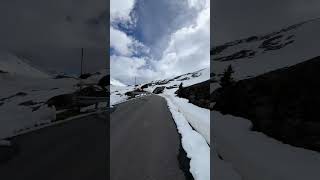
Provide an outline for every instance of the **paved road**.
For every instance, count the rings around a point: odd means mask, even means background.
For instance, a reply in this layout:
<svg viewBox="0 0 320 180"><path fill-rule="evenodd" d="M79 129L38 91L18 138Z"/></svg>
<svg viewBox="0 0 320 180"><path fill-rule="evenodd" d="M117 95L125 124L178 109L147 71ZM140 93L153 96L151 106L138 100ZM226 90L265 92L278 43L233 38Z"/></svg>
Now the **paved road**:
<svg viewBox="0 0 320 180"><path fill-rule="evenodd" d="M178 154L179 156L180 139L175 125L168 108L167 107L165 99L158 96L151 95L134 100L118 105L115 110L111 113L110 128L111 137L110 142L111 147L110 152L110 170L111 180L126 180L130 179L135 180L181 180L186 179L184 173L179 167Z"/></svg>
<svg viewBox="0 0 320 180"><path fill-rule="evenodd" d="M107 171L109 168L108 166L109 148L107 144L107 121L109 116L106 114L101 114L70 121L54 126L46 128L13 138L13 142L19 146L20 152L10 160L7 162L0 163L0 179L3 180L86 180L106 180L108 176Z"/></svg>

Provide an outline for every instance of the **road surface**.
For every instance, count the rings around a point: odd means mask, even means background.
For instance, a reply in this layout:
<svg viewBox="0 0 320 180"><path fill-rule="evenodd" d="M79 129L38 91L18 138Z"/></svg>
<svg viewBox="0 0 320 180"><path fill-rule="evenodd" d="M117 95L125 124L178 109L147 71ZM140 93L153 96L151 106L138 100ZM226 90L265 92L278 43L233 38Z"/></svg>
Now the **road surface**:
<svg viewBox="0 0 320 180"><path fill-rule="evenodd" d="M9 161L0 163L0 180L70 180L74 179L79 180L106 180L108 176L107 171L109 168L108 163L109 151L109 147L107 147L107 121L109 116L106 114L94 115L71 121L50 127L41 129L33 132L16 137L13 139L13 143L18 145L19 152Z"/></svg>
<svg viewBox="0 0 320 180"><path fill-rule="evenodd" d="M111 147L110 152L110 180L126 180L130 179L135 180L185 180L186 178L184 172L179 167L179 163L178 159L180 143L180 138L168 107L164 98L154 95L150 95L120 104L111 112L110 121L110 135L111 133L110 143Z"/></svg>

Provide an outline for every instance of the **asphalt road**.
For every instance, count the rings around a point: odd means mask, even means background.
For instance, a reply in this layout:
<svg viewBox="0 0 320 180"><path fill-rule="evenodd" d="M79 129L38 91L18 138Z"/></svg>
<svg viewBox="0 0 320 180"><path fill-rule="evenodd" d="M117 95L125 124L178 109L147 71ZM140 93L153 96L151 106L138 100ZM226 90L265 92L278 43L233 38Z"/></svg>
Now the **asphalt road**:
<svg viewBox="0 0 320 180"><path fill-rule="evenodd" d="M108 173L109 165L108 161L109 155L109 148L107 142L108 132L107 121L109 117L107 113L106 114L94 115L53 126L22 135L14 138L12 142L17 145L19 151L11 160L0 163L0 180L73 180L105 180L109 177Z"/></svg>
<svg viewBox="0 0 320 180"><path fill-rule="evenodd" d="M140 98L123 103L117 106L112 112L110 118L110 143L111 147L110 152L110 180L117 180L181 180L186 179L184 173L179 167L178 154L179 156L180 139L175 125L170 112L167 106L164 98L153 95Z"/></svg>

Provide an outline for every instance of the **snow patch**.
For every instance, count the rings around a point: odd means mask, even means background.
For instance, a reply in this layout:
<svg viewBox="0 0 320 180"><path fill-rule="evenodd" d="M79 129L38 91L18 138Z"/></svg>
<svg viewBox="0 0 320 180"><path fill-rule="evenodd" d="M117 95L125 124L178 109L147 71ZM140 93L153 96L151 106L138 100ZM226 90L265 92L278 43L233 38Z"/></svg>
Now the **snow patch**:
<svg viewBox="0 0 320 180"><path fill-rule="evenodd" d="M182 112L180 112L178 108L173 104L170 98L163 96L167 101L168 106L170 110L177 127L178 131L181 135L182 139L181 138L182 146L187 153L187 157L190 158L190 171L193 176L195 180L210 180L210 148L203 136L196 131L192 129Z"/></svg>
<svg viewBox="0 0 320 180"><path fill-rule="evenodd" d="M229 115L223 115L216 111L212 111L211 114L213 121L213 126L214 128L213 135L215 143L215 149L226 161L230 162L237 171L246 180L299 180L303 179L314 180L318 180L320 176L319 166L320 168L320 153L313 151L295 147L287 144L284 144L259 132L250 131L252 125L250 121L246 119Z"/></svg>
<svg viewBox="0 0 320 180"><path fill-rule="evenodd" d="M110 85L118 86L123 87L127 86L126 85L119 81L115 79L111 78L110 79Z"/></svg>

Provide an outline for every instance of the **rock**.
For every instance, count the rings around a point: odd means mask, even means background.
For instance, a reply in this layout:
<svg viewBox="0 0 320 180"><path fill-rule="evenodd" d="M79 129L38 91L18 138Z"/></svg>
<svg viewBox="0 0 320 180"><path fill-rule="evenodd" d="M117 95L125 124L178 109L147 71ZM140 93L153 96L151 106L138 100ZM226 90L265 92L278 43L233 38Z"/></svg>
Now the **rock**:
<svg viewBox="0 0 320 180"><path fill-rule="evenodd" d="M105 90L98 86L90 86L86 87L75 93L78 95L82 96L99 97L107 97L109 94Z"/></svg>
<svg viewBox="0 0 320 180"><path fill-rule="evenodd" d="M24 106L32 106L40 103L36 102L35 102L31 100L28 101L26 101L19 104L19 105Z"/></svg>
<svg viewBox="0 0 320 180"><path fill-rule="evenodd" d="M208 80L203 82L186 87L179 88L176 92L175 92L179 98L180 97L185 98L189 100L189 102L200 107L209 109L210 107L210 100L209 102L210 96L210 80Z"/></svg>
<svg viewBox="0 0 320 180"><path fill-rule="evenodd" d="M141 89L149 88L148 87L152 84L150 83L146 84L145 84L141 86Z"/></svg>
<svg viewBox="0 0 320 180"><path fill-rule="evenodd" d="M165 86L159 86L161 87L156 87L153 91L154 94L159 94L163 92L165 88Z"/></svg>
<svg viewBox="0 0 320 180"><path fill-rule="evenodd" d="M166 87L166 89L171 89L178 88L178 85L174 84L176 85Z"/></svg>
<svg viewBox="0 0 320 180"><path fill-rule="evenodd" d="M78 77L81 79L86 79L92 76L92 74L88 73L84 73L86 74L82 74Z"/></svg>
<svg viewBox="0 0 320 180"><path fill-rule="evenodd" d="M63 95L59 95L51 98L45 103L49 105L47 106L55 106L55 107L57 110L66 109L73 107L74 103L74 94L61 94Z"/></svg>
<svg viewBox="0 0 320 180"><path fill-rule="evenodd" d="M99 80L98 85L102 87L106 87L106 86L110 85L110 77L111 76L108 75L104 76Z"/></svg>

